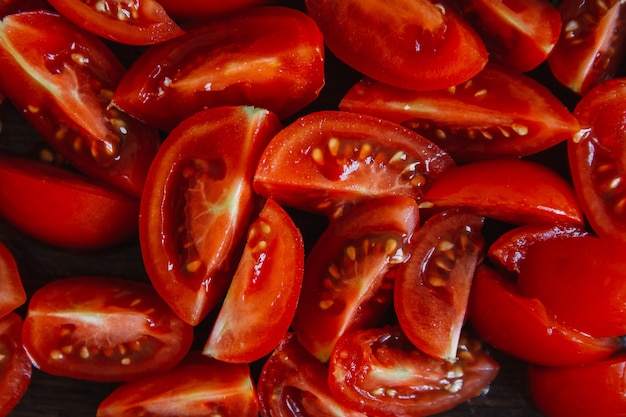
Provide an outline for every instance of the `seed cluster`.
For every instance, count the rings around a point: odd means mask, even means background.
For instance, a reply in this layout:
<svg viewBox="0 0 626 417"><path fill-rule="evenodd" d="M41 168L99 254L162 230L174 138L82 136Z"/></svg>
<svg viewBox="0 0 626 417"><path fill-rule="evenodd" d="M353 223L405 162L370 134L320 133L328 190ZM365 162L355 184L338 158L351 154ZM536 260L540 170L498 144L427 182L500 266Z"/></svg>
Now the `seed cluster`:
<svg viewBox="0 0 626 417"><path fill-rule="evenodd" d="M431 255L428 262L425 273L425 280L433 287L438 288L447 286L449 282L453 270L458 261L462 259L466 256L472 256L481 251L481 246L474 241L472 236L475 232L469 227L462 230L454 236L454 241L445 239L438 242Z"/></svg>

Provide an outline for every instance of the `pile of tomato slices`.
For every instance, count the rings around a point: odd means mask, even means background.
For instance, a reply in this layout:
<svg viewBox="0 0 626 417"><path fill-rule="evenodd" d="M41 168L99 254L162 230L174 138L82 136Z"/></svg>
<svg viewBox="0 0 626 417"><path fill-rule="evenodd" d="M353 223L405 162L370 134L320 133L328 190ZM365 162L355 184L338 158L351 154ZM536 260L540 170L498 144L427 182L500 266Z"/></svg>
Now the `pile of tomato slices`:
<svg viewBox="0 0 626 417"><path fill-rule="evenodd" d="M623 148L626 114L626 81L622 66L626 5L618 1L470 0L385 2L381 0L230 1L0 0L0 233L0 415L32 415L41 380L99 392L87 415L400 416L499 414L488 404L506 378L499 377L510 363L521 364L523 386L516 385L528 416L620 416L626 414L623 338L626 334L626 201ZM61 414L76 413L71 404L56 404Z"/></svg>

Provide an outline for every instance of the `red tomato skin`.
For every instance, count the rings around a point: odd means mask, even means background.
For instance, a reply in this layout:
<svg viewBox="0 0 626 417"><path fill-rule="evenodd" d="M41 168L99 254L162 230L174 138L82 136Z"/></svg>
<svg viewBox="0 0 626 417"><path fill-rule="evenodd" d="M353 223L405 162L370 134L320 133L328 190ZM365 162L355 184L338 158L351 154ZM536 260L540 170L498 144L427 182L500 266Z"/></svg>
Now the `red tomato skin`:
<svg viewBox="0 0 626 417"><path fill-rule="evenodd" d="M529 368L528 378L531 398L535 405L548 417L587 417L591 416L614 417L623 416L626 408L626 397L623 390L626 372L626 357L623 353L611 358L577 366L553 368L533 366Z"/></svg>
<svg viewBox="0 0 626 417"><path fill-rule="evenodd" d="M626 242L588 236L574 239L540 242L531 247L522 266L516 286L522 294L540 299L548 309L554 313L558 319L572 327L596 337L623 336L626 332L626 263L624 256L626 252Z"/></svg>
<svg viewBox="0 0 626 417"><path fill-rule="evenodd" d="M264 109L235 106L223 106L202 111L187 119L169 134L157 155L148 176L140 207L139 236L142 255L148 276L158 292L182 319L193 325L198 324L226 293L236 266L235 255L239 253L257 198L252 188L252 180L257 161L265 145L282 127L274 114Z"/></svg>
<svg viewBox="0 0 626 417"><path fill-rule="evenodd" d="M186 34L170 41L151 47L135 61L124 76L113 97L114 105L150 125L169 131L184 119L205 108L226 105L249 105L265 108L277 114L280 119L285 119L309 104L316 98L324 84L324 59L323 38L314 22L304 13L297 10L279 6L252 7L235 14L186 27Z"/></svg>
<svg viewBox="0 0 626 417"><path fill-rule="evenodd" d="M18 229L32 237L48 244L60 247L85 250L107 248L126 241L137 235L139 208L139 199L135 198L98 184L83 176L43 162L9 155L0 155L0 215Z"/></svg>
<svg viewBox="0 0 626 417"><path fill-rule="evenodd" d="M179 364L169 371L161 372L133 381L127 382L116 389L101 402L96 413L96 417L131 417L145 413L152 416L193 415L214 415L238 417L258 417L258 403L249 365L245 364L229 364L204 356L199 352L193 351Z"/></svg>
<svg viewBox="0 0 626 417"><path fill-rule="evenodd" d="M267 200L258 217L249 228L246 246L217 318L203 350L204 354L226 362L249 363L260 359L273 351L288 331L295 313L302 286L304 267L304 243L300 232L288 214L274 200ZM268 307L264 306L270 298L275 300Z"/></svg>
<svg viewBox="0 0 626 417"><path fill-rule="evenodd" d="M176 0L158 0L169 15L177 19L192 19L217 16L235 12L249 7L269 5L277 3L277 0L231 0L227 2L216 0L188 0L183 2Z"/></svg>
<svg viewBox="0 0 626 417"><path fill-rule="evenodd" d="M454 207L465 207L480 215L518 225L532 223L562 223L584 226L583 215L572 186L562 177L552 169L534 162L516 159L493 159L474 162L453 168L447 171L434 181L426 192L420 206L423 210L438 211Z"/></svg>
<svg viewBox="0 0 626 417"><path fill-rule="evenodd" d="M22 329L22 339L24 347L34 366L49 374L91 381L112 382L123 382L170 369L180 362L190 349L193 338L193 328L175 315L148 283L111 277L89 276L76 276L53 281L39 288L31 297Z"/></svg>
<svg viewBox="0 0 626 417"><path fill-rule="evenodd" d="M426 0L414 1L400 1L391 6L380 0L364 2L353 0L306 0L305 5L308 13L316 21L322 32L327 46L341 61L367 76L395 86L416 90L428 90L446 88L466 81L480 71L487 62L487 54L484 44L475 31L448 6Z"/></svg>
<svg viewBox="0 0 626 417"><path fill-rule="evenodd" d="M81 29L58 14L44 11L34 11L11 15L2 20L0 27L0 89L52 148L77 169L85 174L139 198L152 159L160 143L159 132L108 106L111 96L124 72L124 66L108 47L96 36Z"/></svg>
<svg viewBox="0 0 626 417"><path fill-rule="evenodd" d="M78 0L49 0L50 4L61 14L79 26L86 30L111 41L132 45L149 45L165 41L181 35L185 32L170 18L160 3L153 0L144 0L134 3L127 3L120 1L110 2L101 7L109 9L105 11L99 9L100 3L89 3Z"/></svg>
<svg viewBox="0 0 626 417"><path fill-rule="evenodd" d="M25 303L27 298L25 290L23 286L20 273L18 269L16 261L12 253L6 245L0 242L0 288L3 288L0 292L0 319Z"/></svg>
<svg viewBox="0 0 626 417"><path fill-rule="evenodd" d="M489 64L466 83L448 89L417 92L388 85L366 77L351 87L341 100L339 106L341 110L373 115L408 127L432 141L447 152L459 163L483 159L526 156L545 150L574 136L580 129L578 121L562 103L543 85L528 76L494 64Z"/></svg>
<svg viewBox="0 0 626 417"><path fill-rule="evenodd" d="M626 241L626 223L624 219L626 196L623 178L626 171L626 164L622 156L626 150L626 144L623 138L623 132L626 127L625 117L626 113L626 77L604 82L585 94L574 109L574 115L579 119L581 126L581 134L568 142L568 158L572 179L580 204L593 231L600 236Z"/></svg>
<svg viewBox="0 0 626 417"><path fill-rule="evenodd" d="M529 363L547 366L568 366L591 362L609 357L621 348L621 343L618 338L596 338L580 332L559 322L540 300L521 295L513 283L506 280L501 273L485 265L481 265L477 270L468 304L468 319L480 337L495 348Z"/></svg>
<svg viewBox="0 0 626 417"><path fill-rule="evenodd" d="M0 19L8 15L30 10L49 9L50 7L49 3L45 0L0 0Z"/></svg>
<svg viewBox="0 0 626 417"><path fill-rule="evenodd" d="M4 355L0 369L0 415L4 416L9 415L10 411L16 406L26 391L30 383L32 372L32 364L23 347L21 341L21 335L22 319L18 314L11 312L0 319L0 348Z"/></svg>

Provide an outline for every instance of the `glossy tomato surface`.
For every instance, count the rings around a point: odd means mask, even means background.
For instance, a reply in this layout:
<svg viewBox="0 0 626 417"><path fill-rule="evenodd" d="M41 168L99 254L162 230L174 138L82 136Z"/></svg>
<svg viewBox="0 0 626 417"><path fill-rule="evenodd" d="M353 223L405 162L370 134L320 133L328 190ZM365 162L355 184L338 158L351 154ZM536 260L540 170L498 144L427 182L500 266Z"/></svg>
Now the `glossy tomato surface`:
<svg viewBox="0 0 626 417"><path fill-rule="evenodd" d="M8 415L11 410L15 407L26 391L31 381L32 367L31 361L24 350L21 341L21 335L22 319L17 313L9 313L0 319L0 415Z"/></svg>
<svg viewBox="0 0 626 417"><path fill-rule="evenodd" d="M38 289L30 299L22 333L24 346L34 365L42 371L55 375L94 381L126 381L159 371L165 371L180 362L190 348L193 336L193 328L179 319L148 284L112 277L81 276L56 280Z"/></svg>
<svg viewBox="0 0 626 417"><path fill-rule="evenodd" d="M12 253L4 244L0 242L0 289L0 318L4 317L22 305L26 302L27 297L16 261Z"/></svg>

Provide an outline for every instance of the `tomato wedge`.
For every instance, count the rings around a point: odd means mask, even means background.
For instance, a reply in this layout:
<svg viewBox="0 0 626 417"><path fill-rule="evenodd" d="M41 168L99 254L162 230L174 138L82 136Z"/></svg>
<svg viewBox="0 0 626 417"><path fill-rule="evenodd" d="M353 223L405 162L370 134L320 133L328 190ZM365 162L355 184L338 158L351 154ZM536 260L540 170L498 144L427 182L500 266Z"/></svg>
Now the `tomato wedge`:
<svg viewBox="0 0 626 417"><path fill-rule="evenodd" d="M94 35L80 29L63 17L51 12L36 11L16 14L5 17L0 24L0 89L51 146L77 169L92 177L135 196L140 196L148 169L160 142L159 132L109 106L111 97L124 71L123 65L101 40Z"/></svg>
<svg viewBox="0 0 626 417"><path fill-rule="evenodd" d="M49 0L50 4L61 14L79 26L106 39L124 44L137 45L147 45L162 42L181 35L185 32L170 18L161 4L154 0L144 0L131 2L123 0Z"/></svg>
<svg viewBox="0 0 626 417"><path fill-rule="evenodd" d="M580 129L579 123L564 105L546 87L527 76L494 64L489 64L469 81L447 89L417 92L395 87L367 78L354 85L341 100L339 106L341 110L373 115L407 126L445 149L458 163L487 158L527 156L549 148L574 136Z"/></svg>
<svg viewBox="0 0 626 417"><path fill-rule="evenodd" d="M393 298L393 284L398 266L408 259L408 244L419 224L419 214L417 204L412 198L400 196L370 200L339 219L332 222L316 242L306 260L302 293L292 327L302 345L320 361L326 362L330 356L333 348L341 335L352 330L377 325L391 305Z"/></svg>
<svg viewBox="0 0 626 417"><path fill-rule="evenodd" d="M151 47L134 62L123 78L113 97L115 106L149 124L169 131L184 119L205 108L223 105L251 105L271 110L282 119L289 117L316 99L324 83L324 52L322 36L314 22L304 13L294 9L277 6L248 8L223 18L204 21L185 27L186 34L170 41Z"/></svg>
<svg viewBox="0 0 626 417"><path fill-rule="evenodd" d="M9 412L15 407L26 391L30 383L32 370L32 364L23 347L21 341L21 337L22 319L17 313L9 313L0 319L0 415L9 415Z"/></svg>
<svg viewBox="0 0 626 417"><path fill-rule="evenodd" d="M0 242L0 288L2 289L0 292L0 319L24 304L26 301L27 297L15 259L11 251L4 244Z"/></svg>
<svg viewBox="0 0 626 417"><path fill-rule="evenodd" d="M118 388L102 401L96 413L96 417L128 417L141 415L160 416L227 416L254 417L258 416L258 405L250 368L247 364L228 364L202 355L194 350L182 362L170 371L162 372L133 381L128 382Z"/></svg>
<svg viewBox="0 0 626 417"><path fill-rule="evenodd" d="M267 200L258 217L249 228L247 242L240 262L203 351L204 354L226 362L235 362L248 363L258 360L272 352L287 333L295 313L302 286L304 263L304 246L301 234L287 213L274 200Z"/></svg>
<svg viewBox="0 0 626 417"><path fill-rule="evenodd" d="M140 208L139 233L142 256L149 277L158 292L181 318L191 324L198 324L226 293L238 261L238 255L255 208L256 196L252 189L252 179L258 158L268 142L282 127L274 114L264 109L240 106L225 106L205 110L196 114L183 122L169 134L159 151L150 170Z"/></svg>
<svg viewBox="0 0 626 417"><path fill-rule="evenodd" d="M371 198L393 195L410 196L419 201L424 192L439 175L454 164L452 158L443 150L418 134L397 124L374 117L353 113L327 110L307 114L286 127L273 138L262 155L254 178L254 188L260 194L274 199L284 205L325 215L330 218L338 218L355 206Z"/></svg>

